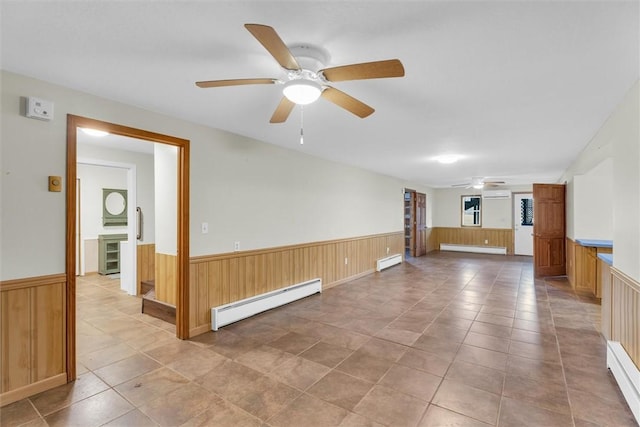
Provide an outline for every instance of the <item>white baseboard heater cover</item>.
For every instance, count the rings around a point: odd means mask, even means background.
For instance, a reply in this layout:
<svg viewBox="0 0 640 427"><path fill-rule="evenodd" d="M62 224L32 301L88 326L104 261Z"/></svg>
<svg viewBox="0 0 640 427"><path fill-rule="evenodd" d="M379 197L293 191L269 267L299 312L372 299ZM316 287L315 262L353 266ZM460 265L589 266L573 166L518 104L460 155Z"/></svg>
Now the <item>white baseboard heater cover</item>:
<svg viewBox="0 0 640 427"><path fill-rule="evenodd" d="M640 423L640 371L636 366L625 350L619 342L607 341L607 364L615 378L637 422Z"/></svg>
<svg viewBox="0 0 640 427"><path fill-rule="evenodd" d="M217 331L221 327L252 316L259 313L278 307L314 294L322 292L322 282L320 278L312 280L276 290L217 307L211 308L211 327L213 331Z"/></svg>
<svg viewBox="0 0 640 427"><path fill-rule="evenodd" d="M471 252L473 253L496 254L506 255L507 251L506 247L488 246L476 246L468 245L452 244L448 244L440 243L440 250L443 251Z"/></svg>
<svg viewBox="0 0 640 427"><path fill-rule="evenodd" d="M377 260L376 269L378 272L395 265L402 263L402 255L400 254L396 254Z"/></svg>

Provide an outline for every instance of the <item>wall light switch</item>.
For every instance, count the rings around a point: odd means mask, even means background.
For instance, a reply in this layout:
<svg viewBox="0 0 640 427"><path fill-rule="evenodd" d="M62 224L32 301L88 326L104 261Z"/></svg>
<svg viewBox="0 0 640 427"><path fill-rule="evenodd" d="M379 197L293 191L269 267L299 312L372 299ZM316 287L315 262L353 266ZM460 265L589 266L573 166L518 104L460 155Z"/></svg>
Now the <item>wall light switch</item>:
<svg viewBox="0 0 640 427"><path fill-rule="evenodd" d="M201 225L201 230L202 234L207 234L208 232L208 223L204 222Z"/></svg>
<svg viewBox="0 0 640 427"><path fill-rule="evenodd" d="M240 242L236 241L235 243L234 241L234 251L239 251L240 249Z"/></svg>
<svg viewBox="0 0 640 427"><path fill-rule="evenodd" d="M50 192L61 192L62 190L62 178L59 176L49 176L48 178L48 182L49 186L48 187Z"/></svg>

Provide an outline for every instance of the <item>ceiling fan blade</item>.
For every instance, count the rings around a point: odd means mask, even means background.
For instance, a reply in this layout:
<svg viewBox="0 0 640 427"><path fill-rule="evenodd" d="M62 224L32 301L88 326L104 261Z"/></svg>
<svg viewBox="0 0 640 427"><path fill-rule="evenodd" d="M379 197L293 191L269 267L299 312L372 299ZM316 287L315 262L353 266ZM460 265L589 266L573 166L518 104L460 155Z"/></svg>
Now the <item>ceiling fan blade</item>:
<svg viewBox="0 0 640 427"><path fill-rule="evenodd" d="M253 79L236 79L224 80L202 81L196 82L196 85L201 88L223 87L228 86L248 85L263 84L274 84L278 81L276 79L264 78L255 78Z"/></svg>
<svg viewBox="0 0 640 427"><path fill-rule="evenodd" d="M282 123L286 121L291 112L295 105L292 101L290 101L287 97L283 97L273 114L270 120L270 123Z"/></svg>
<svg viewBox="0 0 640 427"><path fill-rule="evenodd" d="M381 78L398 77L403 77L405 73L402 63L397 59L387 60L364 63L328 68L320 71L326 80L334 82L339 81Z"/></svg>
<svg viewBox="0 0 640 427"><path fill-rule="evenodd" d="M456 188L460 188L464 187L467 188L471 187L471 184L469 183L465 183L463 184L457 184L451 185L451 187Z"/></svg>
<svg viewBox="0 0 640 427"><path fill-rule="evenodd" d="M362 118L367 117L375 111L373 108L354 98L339 90L332 87L327 87L322 93L322 97L327 100Z"/></svg>
<svg viewBox="0 0 640 427"><path fill-rule="evenodd" d="M276 60L282 67L288 70L299 70L300 67L294 57L274 29L269 26L258 24L245 24L245 27L265 48Z"/></svg>
<svg viewBox="0 0 640 427"><path fill-rule="evenodd" d="M491 181L486 180L488 181L483 181L484 184L491 185L499 185L507 183L504 181L495 181L491 180Z"/></svg>

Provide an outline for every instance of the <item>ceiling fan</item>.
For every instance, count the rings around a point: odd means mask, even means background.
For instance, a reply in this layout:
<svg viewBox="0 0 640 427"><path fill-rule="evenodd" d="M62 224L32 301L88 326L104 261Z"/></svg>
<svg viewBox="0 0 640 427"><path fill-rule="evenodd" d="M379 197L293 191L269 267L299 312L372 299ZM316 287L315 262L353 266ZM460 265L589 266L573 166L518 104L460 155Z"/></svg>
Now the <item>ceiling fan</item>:
<svg viewBox="0 0 640 427"><path fill-rule="evenodd" d="M242 85L271 84L284 84L283 96L270 120L271 124L285 122L296 104L306 105L321 97L350 112L361 118L365 118L374 112L373 108L328 84L330 82L395 77L404 77L404 67L398 59L394 59L326 68L322 68L327 55L320 49L309 45L287 47L272 27L259 24L245 24L245 28L262 44L286 72L285 79L267 78L259 78L201 81L195 83L199 88L207 88Z"/></svg>
<svg viewBox="0 0 640 427"><path fill-rule="evenodd" d="M505 184L505 181L490 180L484 177L472 177L470 182L459 184L452 185L452 187L462 187L467 188L481 189L487 187L494 187Z"/></svg>

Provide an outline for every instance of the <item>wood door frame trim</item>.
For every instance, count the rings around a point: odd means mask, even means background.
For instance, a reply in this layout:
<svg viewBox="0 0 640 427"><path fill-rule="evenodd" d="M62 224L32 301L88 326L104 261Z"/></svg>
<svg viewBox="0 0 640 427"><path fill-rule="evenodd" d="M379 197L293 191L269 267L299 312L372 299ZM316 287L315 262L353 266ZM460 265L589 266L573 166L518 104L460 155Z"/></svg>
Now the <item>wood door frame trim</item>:
<svg viewBox="0 0 640 427"><path fill-rule="evenodd" d="M67 288L66 297L66 359L67 381L74 381L76 376L76 230L77 128L86 127L106 131L113 134L174 146L178 148L177 205L178 214L177 237L177 274L176 317L176 337L186 340L189 336L189 211L190 141L184 139L79 116L67 114L67 159L66 182L66 267Z"/></svg>

